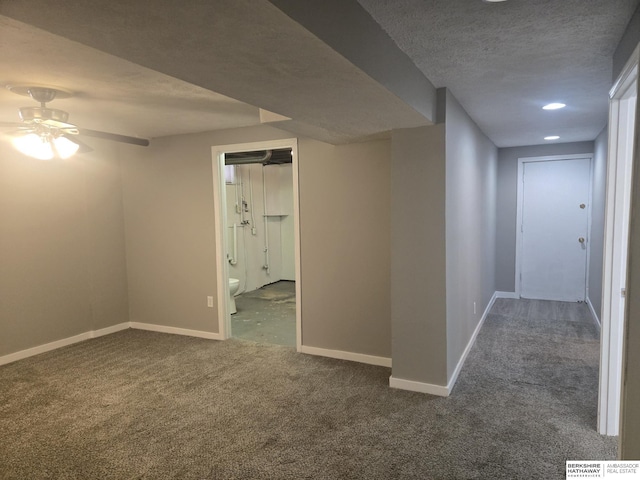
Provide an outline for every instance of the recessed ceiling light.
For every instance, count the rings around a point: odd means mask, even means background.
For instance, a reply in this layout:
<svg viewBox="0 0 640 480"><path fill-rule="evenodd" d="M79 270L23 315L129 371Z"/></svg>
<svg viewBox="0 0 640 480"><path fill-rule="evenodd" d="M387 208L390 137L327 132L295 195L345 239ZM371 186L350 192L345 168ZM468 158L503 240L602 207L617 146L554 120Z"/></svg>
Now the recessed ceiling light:
<svg viewBox="0 0 640 480"><path fill-rule="evenodd" d="M546 136L548 137L544 137L544 140L550 141L553 140L557 140L561 137L557 136Z"/></svg>
<svg viewBox="0 0 640 480"><path fill-rule="evenodd" d="M505 1L507 0L482 0L486 3L496 3Z"/></svg>
<svg viewBox="0 0 640 480"><path fill-rule="evenodd" d="M566 105L562 103L551 103L546 105L542 108L545 110L555 110L560 109L566 107Z"/></svg>

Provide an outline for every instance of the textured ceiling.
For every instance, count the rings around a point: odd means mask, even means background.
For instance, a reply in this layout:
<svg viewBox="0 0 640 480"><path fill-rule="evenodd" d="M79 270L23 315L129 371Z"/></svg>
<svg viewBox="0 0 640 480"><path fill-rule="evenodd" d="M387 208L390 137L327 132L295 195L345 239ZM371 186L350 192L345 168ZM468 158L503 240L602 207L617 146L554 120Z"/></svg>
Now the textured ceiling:
<svg viewBox="0 0 640 480"><path fill-rule="evenodd" d="M104 53L5 17L0 17L0 63L3 67L0 73L0 86L23 84L34 84L62 87L73 92L73 97L66 99L56 99L48 106L69 112L71 122L83 127L149 138L168 135L259 124L259 112L257 108ZM18 107L38 105L29 98L17 95L4 88L0 88L0 121L18 122Z"/></svg>
<svg viewBox="0 0 640 480"><path fill-rule="evenodd" d="M266 0L221 0L178 3L173 0L109 0L57 0L53 9L50 0L3 0L0 4L0 14L164 74L290 118L278 124L290 131L334 143L346 142L378 134L396 127L430 124L428 120L364 73ZM75 60L75 49L49 50L51 63L69 64ZM127 87L135 87L135 82L123 82L121 94L136 104L135 92L126 92ZM82 75L91 75L92 64L88 61L76 69ZM215 110L215 106L202 104L198 110ZM72 78L72 71L59 70L60 75ZM88 92L93 88L88 84L81 89ZM99 114L106 118L111 114L102 110ZM38 69L36 62L31 62L32 68ZM164 92L156 97L160 103ZM33 81L40 81L37 72Z"/></svg>
<svg viewBox="0 0 640 480"><path fill-rule="evenodd" d="M448 87L486 134L500 147L545 143L542 137L553 134L561 136L560 142L593 140L606 125L613 53L639 0L513 0L497 3L487 3L476 0L357 0L437 87ZM567 103L567 108L554 112L541 111L541 106L551 102Z"/></svg>
<svg viewBox="0 0 640 480"><path fill-rule="evenodd" d="M558 134L563 142L593 140L606 123L612 54L639 0L513 0L492 4L474 0L345 0L366 9L350 8L348 16L332 22L335 10L325 8L326 21L316 23L317 28L333 28L333 38L339 38L341 47L327 45L320 30L312 32L266 0L215 0L178 3L173 0L55 0L0 0L0 83L54 84L77 92L74 98L56 101L52 106L69 111L71 121L81 126L130 135L153 137L259 124L258 107L292 118L276 124L291 132L338 144L378 135L391 129L425 125L431 122L402 100L400 95L373 79L386 70L397 79L404 77L378 49L362 52L365 34L348 26L367 24L352 15L372 16L390 36L388 54L398 45L433 84L448 87L483 130L499 146L541 144L545 135ZM15 120L18 107L30 100L0 90L0 121ZM545 113L539 107L554 100L569 104L566 110ZM366 53L369 70L364 67L347 52Z"/></svg>

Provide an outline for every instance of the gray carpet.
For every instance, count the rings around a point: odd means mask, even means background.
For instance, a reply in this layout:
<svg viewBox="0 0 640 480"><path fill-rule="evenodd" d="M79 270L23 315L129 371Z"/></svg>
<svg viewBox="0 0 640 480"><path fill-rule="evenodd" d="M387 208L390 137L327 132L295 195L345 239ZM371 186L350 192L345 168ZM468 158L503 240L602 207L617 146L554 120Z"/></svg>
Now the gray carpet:
<svg viewBox="0 0 640 480"><path fill-rule="evenodd" d="M584 305L549 302L499 300L486 322L458 380L453 396L444 398L388 389L389 369L297 354L291 348L233 340L219 342L134 330L125 331L0 367L0 478L7 479L511 479L562 479L565 459L615 459L615 440L595 433L598 362L597 331L583 313Z"/></svg>

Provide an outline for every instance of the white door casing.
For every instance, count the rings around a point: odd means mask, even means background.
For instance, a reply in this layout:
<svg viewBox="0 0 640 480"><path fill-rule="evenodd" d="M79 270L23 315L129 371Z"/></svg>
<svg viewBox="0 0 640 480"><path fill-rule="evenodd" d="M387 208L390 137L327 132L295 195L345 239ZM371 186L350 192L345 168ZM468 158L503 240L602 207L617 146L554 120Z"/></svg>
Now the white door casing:
<svg viewBox="0 0 640 480"><path fill-rule="evenodd" d="M238 144L212 146L212 168L214 209L215 219L217 296L218 300L218 309L217 313L219 333L223 341L231 337L231 323L229 299L229 267L227 258L228 246L228 239L226 233L226 202L224 168L225 162L224 157L225 153L229 153L287 148L292 148L293 190L294 242L296 293L296 349L300 352L302 345L302 312L301 301L303 286L303 281L301 273L300 247L299 194L298 171L298 142L296 138Z"/></svg>
<svg viewBox="0 0 640 480"><path fill-rule="evenodd" d="M632 169L634 154L633 139L635 130L638 89L638 72L640 60L640 45L631 57L610 92L609 130L605 219L605 229L603 263L602 317L599 389L598 422L598 433L615 436L619 434L621 403L625 301L623 290L626 286L627 266L627 252L629 228Z"/></svg>
<svg viewBox="0 0 640 480"><path fill-rule="evenodd" d="M525 298L566 301L584 301L586 296L588 249L588 236L590 223L591 155L528 158L519 160L518 228L520 249L516 283L518 295Z"/></svg>

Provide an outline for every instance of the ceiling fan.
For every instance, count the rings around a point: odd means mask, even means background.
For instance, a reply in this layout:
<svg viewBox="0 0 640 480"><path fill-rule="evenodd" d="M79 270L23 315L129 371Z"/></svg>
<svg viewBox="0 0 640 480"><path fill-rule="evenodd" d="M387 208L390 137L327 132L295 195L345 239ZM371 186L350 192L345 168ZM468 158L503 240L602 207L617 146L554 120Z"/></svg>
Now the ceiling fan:
<svg viewBox="0 0 640 480"><path fill-rule="evenodd" d="M0 127L11 127L18 130L12 135L12 142L17 149L29 156L44 160L49 160L55 158L68 158L79 151L91 151L92 149L77 138L80 137L92 137L141 146L149 146L149 140L135 137L82 128L68 122L69 115L66 111L50 108L45 105L57 98L69 98L72 93L61 89L46 87L17 85L6 87L11 91L20 95L27 96L38 102L41 106L22 107L18 110L21 122L0 122Z"/></svg>

